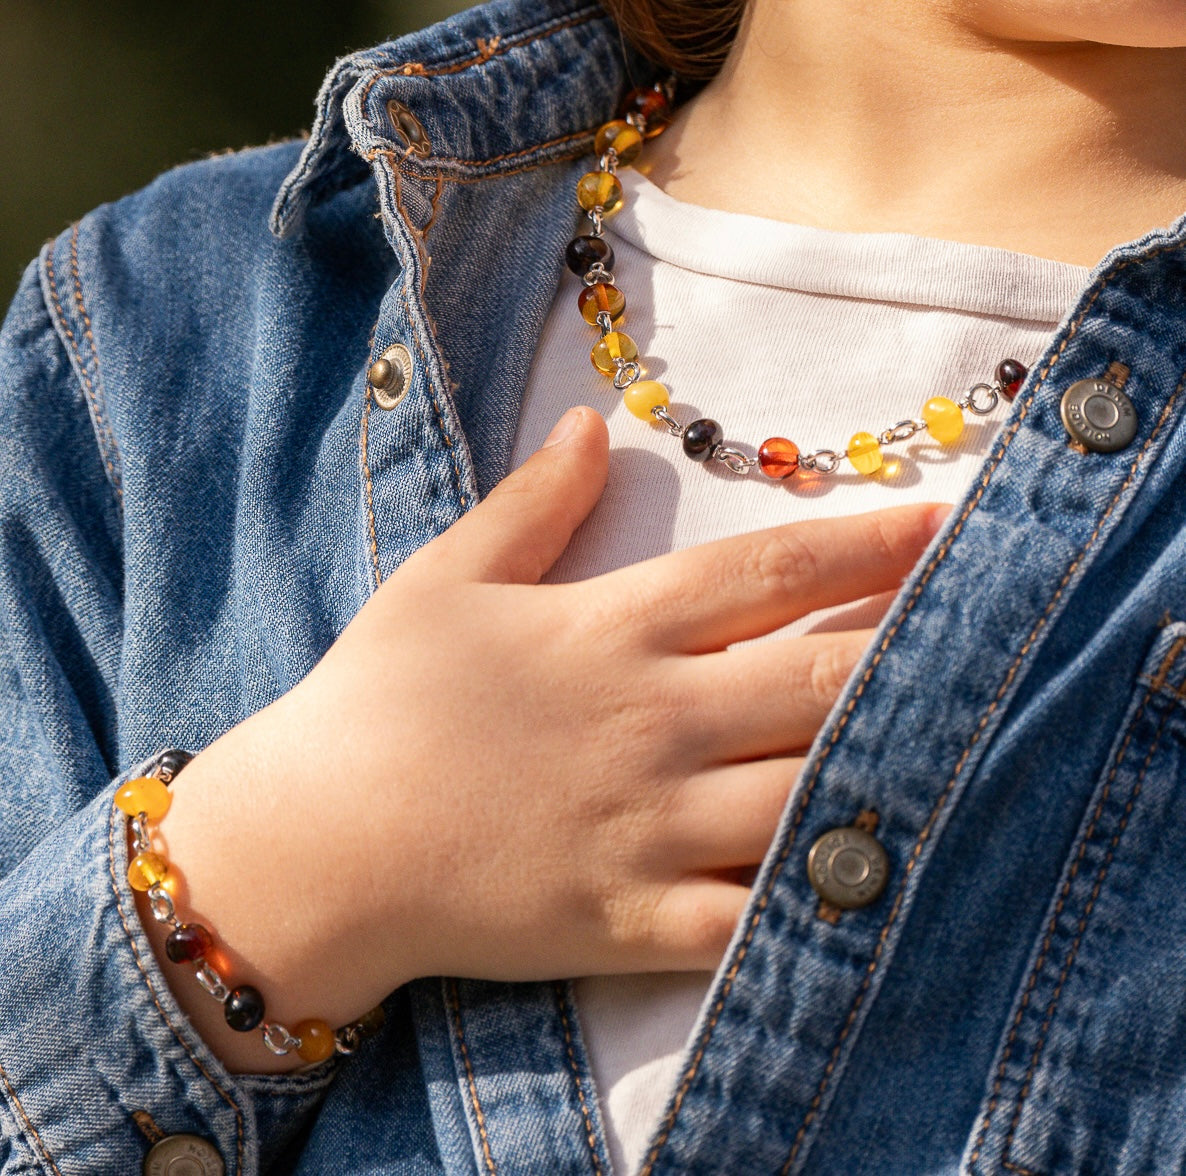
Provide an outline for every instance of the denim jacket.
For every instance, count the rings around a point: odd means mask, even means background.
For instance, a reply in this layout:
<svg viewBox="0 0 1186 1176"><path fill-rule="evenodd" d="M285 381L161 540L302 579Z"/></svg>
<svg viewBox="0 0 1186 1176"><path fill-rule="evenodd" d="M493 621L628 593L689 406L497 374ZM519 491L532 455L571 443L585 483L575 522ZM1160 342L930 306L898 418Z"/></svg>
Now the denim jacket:
<svg viewBox="0 0 1186 1176"><path fill-rule="evenodd" d="M19 287L0 345L0 1175L138 1173L153 1131L211 1140L231 1173L607 1175L611 1167L570 987L426 979L392 995L385 1031L352 1058L288 1077L230 1076L180 1015L134 915L112 783L163 745L198 749L296 684L399 562L466 511L506 473L521 392L577 217L571 196L595 127L613 113L623 88L654 76L587 0L498 0L426 31L343 60L326 80L310 140L208 160L165 175L142 193L98 210L46 247ZM907 583L813 749L703 1011L644 1173L1121 1174L1181 1172L1186 1164L1186 224L1115 249L1099 266L1023 388L981 473ZM805 859L818 837L871 811L889 862L889 885L874 904L829 917L809 883ZM1065 390L1123 362L1138 433L1117 453L1071 449L1059 409ZM380 408L365 379L372 359L396 342L412 355L410 389L396 408ZM464 650L448 650L460 690L466 689Z"/></svg>

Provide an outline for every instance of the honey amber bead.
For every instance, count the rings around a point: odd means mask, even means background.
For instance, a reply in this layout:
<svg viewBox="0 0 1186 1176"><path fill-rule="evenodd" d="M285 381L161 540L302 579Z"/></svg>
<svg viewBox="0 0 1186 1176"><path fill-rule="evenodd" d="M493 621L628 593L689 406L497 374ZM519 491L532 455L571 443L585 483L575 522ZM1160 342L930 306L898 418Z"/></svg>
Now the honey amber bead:
<svg viewBox="0 0 1186 1176"><path fill-rule="evenodd" d="M293 1034L301 1042L296 1051L301 1059L310 1064L321 1062L332 1056L335 1051L335 1039L333 1030L326 1022L319 1020L307 1020L296 1025Z"/></svg>
<svg viewBox="0 0 1186 1176"><path fill-rule="evenodd" d="M613 376L618 370L617 359L629 362L637 359L638 350L634 340L624 333L615 331L606 334L595 344L591 351L591 358L594 365L603 374Z"/></svg>
<svg viewBox="0 0 1186 1176"><path fill-rule="evenodd" d="M264 1019L265 1007L262 995L257 989L249 985L241 985L231 990L224 1004L224 1015L229 1026L239 1032L247 1032L256 1028Z"/></svg>
<svg viewBox="0 0 1186 1176"><path fill-rule="evenodd" d="M656 419L652 412L656 408L668 408L670 404L668 389L661 382L653 380L641 380L630 384L623 394L623 401L628 411L640 419L656 424Z"/></svg>
<svg viewBox="0 0 1186 1176"><path fill-rule="evenodd" d="M169 959L175 963L195 963L201 961L213 948L213 939L211 934L203 925L186 923L178 925L166 938L165 949Z"/></svg>
<svg viewBox="0 0 1186 1176"><path fill-rule="evenodd" d="M784 479L793 475L798 471L800 450L791 440L776 437L770 438L763 442L758 451L759 469L764 476L776 480Z"/></svg>
<svg viewBox="0 0 1186 1176"><path fill-rule="evenodd" d="M116 807L129 816L134 817L143 812L150 821L159 821L167 812L171 803L171 793L162 781L154 777L140 777L128 781L116 791L114 802Z"/></svg>
<svg viewBox="0 0 1186 1176"><path fill-rule="evenodd" d="M603 238L590 235L583 235L572 239L566 248L565 258L568 268L582 278L594 265L599 263L607 270L612 271L615 260L613 250Z"/></svg>
<svg viewBox="0 0 1186 1176"><path fill-rule="evenodd" d="M625 299L621 291L613 285L602 283L596 283L582 291L578 297L578 305L583 318L591 325L597 325L597 316L601 313L609 313L612 322L616 322L624 315Z"/></svg>
<svg viewBox="0 0 1186 1176"><path fill-rule="evenodd" d="M880 444L873 434L866 432L859 432L850 439L847 455L853 466L860 474L869 475L876 473L882 466L883 461Z"/></svg>
<svg viewBox="0 0 1186 1176"><path fill-rule="evenodd" d="M603 125L595 135L595 150L599 156L606 154L611 149L615 152L617 161L620 166L629 166L640 154L644 140L636 127L622 119L617 119Z"/></svg>
<svg viewBox="0 0 1186 1176"><path fill-rule="evenodd" d="M146 851L135 856L129 864L127 874L128 880L133 889L146 892L151 886L164 881L168 871L168 862L156 852Z"/></svg>
<svg viewBox="0 0 1186 1176"><path fill-rule="evenodd" d="M1028 369L1016 359L1005 359L998 364L995 374L996 379L1000 386L1003 395L1009 400L1013 400L1016 396L1028 373Z"/></svg>
<svg viewBox="0 0 1186 1176"><path fill-rule="evenodd" d="M958 439L964 428L963 412L954 401L946 397L938 396L927 401L923 408L922 416L932 437L941 443L948 444Z"/></svg>
<svg viewBox="0 0 1186 1176"><path fill-rule="evenodd" d="M642 120L644 137L650 139L661 133L667 126L671 116L670 105L665 95L659 90L653 87L633 89L625 96L620 111L624 119L633 114Z"/></svg>
<svg viewBox="0 0 1186 1176"><path fill-rule="evenodd" d="M622 201L623 195L620 183L612 173L600 171L586 173L577 183L577 200L580 207L587 211L597 209L606 214L611 213L619 207Z"/></svg>

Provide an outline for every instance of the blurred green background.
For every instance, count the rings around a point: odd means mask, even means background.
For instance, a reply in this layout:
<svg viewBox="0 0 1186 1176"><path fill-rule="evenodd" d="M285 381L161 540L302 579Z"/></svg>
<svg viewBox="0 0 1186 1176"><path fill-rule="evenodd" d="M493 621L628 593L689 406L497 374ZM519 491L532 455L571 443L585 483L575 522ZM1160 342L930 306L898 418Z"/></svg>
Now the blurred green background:
<svg viewBox="0 0 1186 1176"><path fill-rule="evenodd" d="M468 6L474 0L344 0L300 4L261 0L211 0L193 5L153 0L0 0L0 269L0 305L6 308L24 267L43 242L97 204L135 190L165 168L223 148L236 148L294 135L311 125L315 94L327 69L338 56L427 24Z"/></svg>

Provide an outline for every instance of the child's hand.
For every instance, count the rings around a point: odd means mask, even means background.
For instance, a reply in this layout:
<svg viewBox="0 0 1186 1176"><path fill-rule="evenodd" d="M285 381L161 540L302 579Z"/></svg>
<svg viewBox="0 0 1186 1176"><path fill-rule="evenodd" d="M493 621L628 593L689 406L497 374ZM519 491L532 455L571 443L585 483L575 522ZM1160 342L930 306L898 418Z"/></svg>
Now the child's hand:
<svg viewBox="0 0 1186 1176"><path fill-rule="evenodd" d="M758 532L673 554L577 584L538 585L602 492L607 468L606 431L599 416L587 408L567 415L568 436L535 456L444 535L422 549L381 587L310 675L289 694L212 745L180 776L162 832L189 888L178 907L203 917L234 953L232 975L259 985L277 1019L348 1021L407 979L438 974L522 980L641 970L705 969L716 965L747 899L748 889L731 879L763 857L808 747L869 640L869 632L825 634L726 650L731 643L770 632L812 610L897 588L946 512L924 505ZM213 1043L238 1069L264 1068L261 1046L217 1029L218 1007L200 991L184 1002Z"/></svg>

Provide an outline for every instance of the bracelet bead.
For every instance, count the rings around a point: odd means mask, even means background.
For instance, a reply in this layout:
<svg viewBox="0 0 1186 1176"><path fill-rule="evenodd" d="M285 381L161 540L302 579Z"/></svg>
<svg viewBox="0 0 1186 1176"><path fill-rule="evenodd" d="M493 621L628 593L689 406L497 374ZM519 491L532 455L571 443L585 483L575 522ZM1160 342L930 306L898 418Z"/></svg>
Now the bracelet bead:
<svg viewBox="0 0 1186 1176"><path fill-rule="evenodd" d="M335 1037L332 1029L326 1022L319 1020L308 1020L295 1025L294 1034L301 1042L297 1048L298 1055L305 1061L311 1064L325 1060L335 1052Z"/></svg>
<svg viewBox="0 0 1186 1176"><path fill-rule="evenodd" d="M927 401L923 408L922 417L931 436L940 443L947 444L956 441L964 429L963 413L956 402L947 397L937 396Z"/></svg>
<svg viewBox="0 0 1186 1176"><path fill-rule="evenodd" d="M194 923L179 924L166 938L165 949L170 960L175 963L194 963L202 961L213 948L213 938L210 933L204 926Z"/></svg>
<svg viewBox="0 0 1186 1176"><path fill-rule="evenodd" d="M168 811L171 803L171 795L167 787L160 779L153 777L140 777L128 781L116 792L114 803L123 813L132 818L143 812L148 820L157 821L163 818Z"/></svg>
<svg viewBox="0 0 1186 1176"><path fill-rule="evenodd" d="M168 872L168 864L164 858L151 850L137 854L128 865L128 880L133 889L144 892L155 884L163 882Z"/></svg>
<svg viewBox="0 0 1186 1176"><path fill-rule="evenodd" d="M867 476L875 473L882 467L883 459L880 445L877 438L869 432L858 432L850 439L847 455L854 468L860 473Z"/></svg>
<svg viewBox="0 0 1186 1176"><path fill-rule="evenodd" d="M240 1032L248 1032L256 1028L263 1022L266 1011L262 994L252 985L239 985L230 991L224 1003L224 1011L227 1024L234 1030Z"/></svg>

